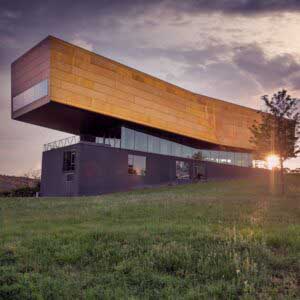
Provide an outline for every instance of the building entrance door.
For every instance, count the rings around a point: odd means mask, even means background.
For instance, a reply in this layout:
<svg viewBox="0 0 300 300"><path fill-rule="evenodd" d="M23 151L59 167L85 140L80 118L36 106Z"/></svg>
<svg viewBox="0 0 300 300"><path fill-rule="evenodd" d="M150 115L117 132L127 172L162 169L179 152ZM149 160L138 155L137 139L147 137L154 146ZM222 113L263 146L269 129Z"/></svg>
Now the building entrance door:
<svg viewBox="0 0 300 300"><path fill-rule="evenodd" d="M74 196L74 173L67 173L69 174L65 174L65 192L66 196Z"/></svg>
<svg viewBox="0 0 300 300"><path fill-rule="evenodd" d="M196 180L203 180L207 178L206 175L206 165L202 162L194 162L193 169L193 179Z"/></svg>

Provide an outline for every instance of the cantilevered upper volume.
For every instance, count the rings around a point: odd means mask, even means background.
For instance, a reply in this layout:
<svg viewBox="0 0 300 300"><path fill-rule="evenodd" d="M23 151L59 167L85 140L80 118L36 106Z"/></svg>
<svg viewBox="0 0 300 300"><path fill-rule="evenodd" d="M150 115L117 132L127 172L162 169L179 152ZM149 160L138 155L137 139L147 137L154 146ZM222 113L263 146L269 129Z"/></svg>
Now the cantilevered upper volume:
<svg viewBox="0 0 300 300"><path fill-rule="evenodd" d="M12 65L12 117L18 120L76 134L92 134L96 136L100 128L117 126L124 123L143 127L226 147L252 150L253 146L249 143L250 133L249 128L259 116L255 110L208 97L196 94L96 54L53 37L49 36L17 60Z"/></svg>

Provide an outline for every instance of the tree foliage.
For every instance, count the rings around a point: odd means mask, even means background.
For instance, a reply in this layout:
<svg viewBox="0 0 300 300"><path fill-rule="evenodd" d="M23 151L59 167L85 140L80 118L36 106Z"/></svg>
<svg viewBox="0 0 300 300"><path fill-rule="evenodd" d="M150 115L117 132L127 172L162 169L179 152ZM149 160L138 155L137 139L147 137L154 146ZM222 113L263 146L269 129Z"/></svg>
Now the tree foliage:
<svg viewBox="0 0 300 300"><path fill-rule="evenodd" d="M249 141L255 145L256 154L256 158L264 160L268 155L275 155L279 157L280 167L280 177L281 193L283 194L285 190L283 163L286 159L296 157L300 151L298 143L300 117L297 105L299 100L288 95L286 90L281 90L274 94L271 99L266 95L262 96L262 99L266 107L266 111L260 111L261 118L261 122L256 122L250 129L252 133L252 136Z"/></svg>
<svg viewBox="0 0 300 300"><path fill-rule="evenodd" d="M264 159L271 154L278 155L282 164L286 159L296 157L300 151L299 146L297 143L299 136L299 129L300 117L297 105L300 99L294 98L288 95L286 90L281 90L273 95L271 100L268 95L261 96L266 108L264 111L260 111L261 118L261 122L256 122L250 129L252 133L252 136L249 141L254 144L256 149L256 157L259 159Z"/></svg>

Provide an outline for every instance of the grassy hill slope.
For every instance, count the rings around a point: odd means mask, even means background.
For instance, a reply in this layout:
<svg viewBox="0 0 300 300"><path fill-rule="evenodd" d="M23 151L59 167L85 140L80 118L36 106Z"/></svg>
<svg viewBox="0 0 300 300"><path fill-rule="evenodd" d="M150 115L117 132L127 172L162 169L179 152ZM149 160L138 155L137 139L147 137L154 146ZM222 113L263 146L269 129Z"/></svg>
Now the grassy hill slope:
<svg viewBox="0 0 300 300"><path fill-rule="evenodd" d="M22 199L0 199L0 298L23 299L72 299L106 299L141 298L152 299L165 298L208 299L299 298L300 257L300 176L288 176L288 194L284 197L269 195L267 183L243 180L197 184L113 194L99 197Z"/></svg>

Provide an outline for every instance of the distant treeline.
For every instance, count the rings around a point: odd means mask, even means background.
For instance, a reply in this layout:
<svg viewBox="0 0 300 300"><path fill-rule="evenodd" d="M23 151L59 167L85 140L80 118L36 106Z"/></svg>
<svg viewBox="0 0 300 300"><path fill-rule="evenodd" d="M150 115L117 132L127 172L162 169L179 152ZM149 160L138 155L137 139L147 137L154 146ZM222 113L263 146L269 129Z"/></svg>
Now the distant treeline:
<svg viewBox="0 0 300 300"><path fill-rule="evenodd" d="M26 186L14 189L8 191L4 191L0 192L0 197L34 197L40 190L40 182L38 181L35 186Z"/></svg>
<svg viewBox="0 0 300 300"><path fill-rule="evenodd" d="M33 178L12 176L4 175L0 175L0 197L28 197L35 196L37 191L38 193L40 189L40 180L38 179Z"/></svg>

